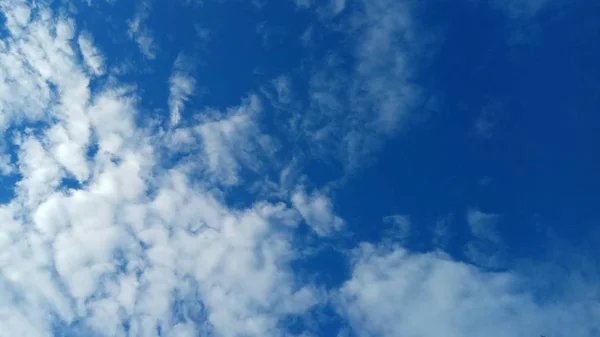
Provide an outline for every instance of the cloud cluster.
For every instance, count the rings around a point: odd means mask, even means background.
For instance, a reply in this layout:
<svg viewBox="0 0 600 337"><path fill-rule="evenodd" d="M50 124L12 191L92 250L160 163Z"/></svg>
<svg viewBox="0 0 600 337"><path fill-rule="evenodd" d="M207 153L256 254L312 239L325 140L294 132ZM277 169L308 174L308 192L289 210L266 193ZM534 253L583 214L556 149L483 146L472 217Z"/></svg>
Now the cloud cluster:
<svg viewBox="0 0 600 337"><path fill-rule="evenodd" d="M531 297L527 283L512 273L489 273L439 254L412 254L388 243L362 245L354 251L350 278L338 289L326 291L307 281L291 267L301 256L293 238L303 221L320 237L334 235L345 226L325 188L312 190L289 177L295 162L280 170L285 194L252 200L247 206L232 206L225 196L227 189L241 185L247 172L264 175L266 163L276 163L277 141L261 128L262 100L252 93L236 107L203 110L188 121L180 115L193 90L194 82L178 57L169 81L171 127L164 129L139 122L144 113L137 87L105 75L107 60L89 32L79 28L73 20L40 3L11 0L0 3L7 33L0 43L0 130L9 134L2 145L15 151L2 156L3 172L16 178L14 197L0 207L0 334L38 337L59 335L106 336L300 336L285 324L332 305L352 336L499 336L534 335L546 330L550 336L591 336L598 328L600 310L597 300L544 302ZM348 165L353 166L383 138L399 128L418 91L410 82L405 47L390 48L398 35L409 44L413 37L410 19L401 2L382 0L363 3L359 21L355 64L349 74L335 67L335 60L312 76L308 117L302 126L311 139L339 140ZM146 13L131 20L129 33L150 60L157 51L143 24ZM485 225L496 218L475 210L467 214L474 236L490 239ZM280 102L291 105L291 85L285 76L275 81ZM385 219L407 236L410 229L409 218L397 215ZM341 16L349 10L344 1L336 1ZM341 125L331 125L340 117Z"/></svg>
<svg viewBox="0 0 600 337"><path fill-rule="evenodd" d="M288 265L295 253L288 236L298 223L298 212L282 203L258 202L246 209L232 209L194 180L184 164L169 168L161 167L158 153L172 143L156 143L156 138L134 122L140 107L134 87L108 81L107 85L91 90L91 77L103 75L103 58L87 32L79 32L73 21L61 18L44 6L35 7L23 15L23 2L3 5L3 14L12 20L0 54L2 68L3 128L20 125L12 140L18 151L16 198L1 206L2 224L0 231L0 281L2 291L0 321L4 332L10 335L51 336L58 325L85 334L113 336L192 336L202 332L223 336L256 335L280 335L280 319L292 315L299 315L318 302L315 288L298 284ZM203 121L191 130L176 130L181 133L194 132L202 141L202 155L211 174L230 182L235 179L236 161L252 161L250 154L239 149L253 129L250 112L259 108L251 98L247 107L232 109L226 117L215 112L214 119ZM174 134L164 139L177 139Z"/></svg>

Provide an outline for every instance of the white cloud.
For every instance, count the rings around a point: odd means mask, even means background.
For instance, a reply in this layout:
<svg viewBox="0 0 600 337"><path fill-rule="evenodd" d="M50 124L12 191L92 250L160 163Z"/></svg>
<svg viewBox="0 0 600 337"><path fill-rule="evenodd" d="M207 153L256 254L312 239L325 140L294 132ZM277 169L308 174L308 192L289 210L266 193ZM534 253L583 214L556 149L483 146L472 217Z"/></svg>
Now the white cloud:
<svg viewBox="0 0 600 337"><path fill-rule="evenodd" d="M85 62L94 74L98 76L104 74L105 70L104 62L104 58L98 50L94 46L90 34L86 32L79 33L78 44Z"/></svg>
<svg viewBox="0 0 600 337"><path fill-rule="evenodd" d="M133 19L129 21L128 31L129 37L135 41L141 52L146 58L151 60L155 58L158 51L158 48L154 40L152 32L147 26L145 22L149 15L150 7L150 3L144 2L138 9Z"/></svg>
<svg viewBox="0 0 600 337"><path fill-rule="evenodd" d="M0 206L0 323L4 335L54 336L53 324L76 330L76 335L121 336L157 336L158 329L166 336L289 336L284 326L291 318L305 314L328 297L309 282L302 282L291 266L299 256L292 236L302 218L319 236L331 235L345 224L335 213L333 203L324 191L306 192L303 187L295 188L296 158L282 171L277 160L269 160L279 173L284 203L275 198L250 202L247 206L230 207L223 196L229 186L239 184L247 170L262 176L265 162L277 153L275 142L260 129L261 101L252 95L235 108L201 111L189 125L157 131L138 122L142 108L137 86L120 84L113 78L92 87L92 76L103 74L105 61L91 36L80 35L73 21L38 4L34 14L23 9L21 2L1 2L0 7L6 17L7 33L0 45L0 118L2 132L15 126L15 137L7 140L16 150L17 163L4 163L21 176L13 199ZM565 300L556 305L534 302L527 293L513 291L522 285L514 274L487 273L433 254L411 255L400 249L386 250L364 245L358 250L351 279L334 295L337 307L359 335L380 334L393 336L426 333L456 336L538 333L540 327L557 337L568 331L580 336L590 335L590 327L600 321L586 304L577 306ZM364 109L343 132L324 130L320 135L341 134L358 154L370 141L368 135L391 132L377 121L384 120L399 123L399 119L383 117L368 118ZM344 99L327 93L327 86L338 90L343 80L323 75L325 84L313 93L328 122L342 115ZM475 237L490 235L481 225L489 218L474 211L469 217ZM274 83L280 101L288 101L291 83L282 77ZM130 22L135 37L144 30L145 13ZM173 163L163 159L164 152L189 154L189 159ZM190 92L184 90L174 97L173 109L181 109ZM407 231L407 219L395 216L388 219ZM361 83L369 83L384 75L359 77ZM78 181L65 186L65 178ZM366 137L361 126L369 124ZM373 50L390 51L381 46Z"/></svg>
<svg viewBox="0 0 600 337"><path fill-rule="evenodd" d="M173 66L173 71L169 80L170 87L169 88L169 97L168 102L170 113L171 124L174 125L178 124L181 118L181 112L189 98L194 93L195 81L193 77L189 74L190 64L191 61L186 58L183 54L179 54Z"/></svg>
<svg viewBox="0 0 600 337"><path fill-rule="evenodd" d="M324 194L317 191L309 195L301 188L294 193L291 198L292 204L302 216L308 225L320 236L325 236L330 235L341 229L345 222L333 212L333 206L329 198Z"/></svg>
<svg viewBox="0 0 600 337"><path fill-rule="evenodd" d="M276 144L270 136L262 133L257 122L262 109L260 99L255 95L251 95L239 106L230 108L223 112L212 110L202 111L197 115L199 122L195 125L185 128L178 128L169 134L170 144L170 150L193 154L194 160L187 163L196 169L208 174L204 177L210 181L230 186L240 184L242 180L239 174L241 170L248 170L252 172L260 172L264 167L263 162L268 161L273 165L278 165L273 156L277 149Z"/></svg>
<svg viewBox="0 0 600 337"><path fill-rule="evenodd" d="M298 283L288 264L296 255L289 236L298 219L296 211L280 203L259 202L242 209L231 209L221 201L220 192L203 187L184 164L170 169L162 167L158 153L174 146L169 140L177 139L184 148L189 139L200 139L207 180L235 182L240 167L259 168L256 153L266 156L271 149L266 137L260 133L254 119L261 108L255 96L222 114L217 112L189 128L177 129L163 140L135 124L140 103L134 86L123 86L111 80L91 90L88 69L98 64L85 58L85 50L97 50L91 38L75 38L73 21L56 19L49 9L39 8L40 14L25 26L12 30L1 45L0 54L3 129L19 124L29 126L30 130L17 131L14 141L17 148L18 165L13 166L22 177L17 186L15 198L0 207L0 324L7 335L53 336L52 325L57 320L85 335L125 336L130 335L153 336L159 328L168 336L196 335L199 330L220 336L283 336L281 321L290 315L300 315L320 300L312 286ZM184 300L184 318L175 320L172 307L177 292ZM3 6L6 17L24 18L19 9ZM61 184L66 177L75 177L81 185L67 189ZM92 146L96 150L92 158L87 154ZM130 326L129 333L124 328L125 322ZM34 123L43 123L40 130ZM175 134L190 134L187 138Z"/></svg>
<svg viewBox="0 0 600 337"><path fill-rule="evenodd" d="M598 302L572 302L565 298L562 302L534 300L533 294L535 290L528 287L529 282L518 275L509 273L485 273L472 266L452 261L447 257L436 253L412 254L400 248L380 247L364 244L357 251L351 279L342 286L337 297L336 304L339 312L348 319L351 327L357 336L442 336L453 337L488 336L492 337L545 335L552 336L592 336L599 327L600 307Z"/></svg>

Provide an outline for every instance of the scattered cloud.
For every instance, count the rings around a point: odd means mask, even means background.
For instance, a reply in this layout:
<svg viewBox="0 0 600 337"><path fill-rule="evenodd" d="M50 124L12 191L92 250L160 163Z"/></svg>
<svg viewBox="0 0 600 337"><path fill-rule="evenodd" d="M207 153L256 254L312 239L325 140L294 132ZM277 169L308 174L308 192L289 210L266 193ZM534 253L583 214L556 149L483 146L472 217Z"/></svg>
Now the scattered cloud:
<svg viewBox="0 0 600 337"><path fill-rule="evenodd" d="M47 7L40 1L30 8L27 2L12 0L0 3L5 28L0 46L0 131L10 135L1 142L0 173L16 177L14 196L0 206L0 325L4 334L40 337L57 335L118 336L293 336L287 324L313 314L315 310L331 304L355 336L507 336L545 334L552 336L590 336L600 328L596 285L573 289L576 296L543 300L525 277L513 272L494 272L435 253L414 254L388 241L378 245L363 243L351 253L351 276L338 288L323 291L292 268L302 258L295 235L306 225L319 237L333 237L348 225L337 213L328 188L308 190L300 169L305 159L302 154L282 155L278 144L306 136L313 152L335 153L347 168L357 168L386 139L400 130L422 95L412 80L412 47L420 43L405 2L381 0L361 2L365 11L349 11L344 1L335 3L341 19L351 16L342 26L354 48L351 61L333 53L315 66L307 86L309 104L294 102L302 94L292 75L278 76L270 84L278 109L304 113L294 115L282 129L296 133L278 138L265 132L263 97L251 93L236 106L203 109L184 121L182 113L196 89L188 62L183 55L177 57L169 77L168 103L172 127L162 128L145 119L142 92L135 83L123 83L110 75L104 82L107 65L119 64L119 60L108 60L91 33L78 27L66 12ZM471 208L465 215L473 239L466 252L481 267L493 265L474 254L492 256L480 247L500 247L503 243L497 228L501 216ZM149 60L155 58L158 49L147 26L149 5L143 4L128 25L127 34ZM246 192L255 184L244 184L248 176L260 184L271 179L274 171L277 192L254 198L241 206L228 200L230 190ZM411 218L396 213L382 219L401 240L411 234ZM440 221L436 230L441 241L449 235L447 220ZM296 1L299 6L308 7L311 3Z"/></svg>
<svg viewBox="0 0 600 337"><path fill-rule="evenodd" d="M305 116L303 128L308 138L313 140L312 146L315 153L335 153L348 171L352 171L363 164L375 150L379 148L383 140L394 135L409 119L412 109L421 99L420 89L412 80L416 64L413 56L422 48L417 28L412 22L410 5L404 1L377 0L360 2L360 11L349 12L344 31L352 45L352 59L343 57L334 50L330 53L316 66L309 84L310 107ZM339 8L343 8L344 2L339 2Z"/></svg>

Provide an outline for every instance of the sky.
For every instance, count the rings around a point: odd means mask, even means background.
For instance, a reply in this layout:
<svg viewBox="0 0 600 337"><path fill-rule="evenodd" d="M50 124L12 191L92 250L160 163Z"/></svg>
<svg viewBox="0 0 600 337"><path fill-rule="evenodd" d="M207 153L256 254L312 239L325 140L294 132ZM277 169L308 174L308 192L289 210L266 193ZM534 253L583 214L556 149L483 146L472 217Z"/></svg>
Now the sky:
<svg viewBox="0 0 600 337"><path fill-rule="evenodd" d="M600 336L600 44L600 2L589 0L247 0L0 0L0 336L279 337L507 337L517 336L580 337Z"/></svg>

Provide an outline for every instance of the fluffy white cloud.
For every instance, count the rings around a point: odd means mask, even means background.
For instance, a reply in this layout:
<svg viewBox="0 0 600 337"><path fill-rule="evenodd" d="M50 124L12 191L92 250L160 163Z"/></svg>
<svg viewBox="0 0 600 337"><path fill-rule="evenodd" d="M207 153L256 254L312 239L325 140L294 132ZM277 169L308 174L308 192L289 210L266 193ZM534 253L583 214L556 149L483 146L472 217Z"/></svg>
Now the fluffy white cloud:
<svg viewBox="0 0 600 337"><path fill-rule="evenodd" d="M454 261L439 253L412 254L398 247L365 245L357 249L351 279L342 286L336 300L338 311L349 320L350 325L357 336L445 336L452 337L489 336L493 337L516 336L593 336L600 326L600 306L598 302L583 303L566 300L558 302L535 299L528 286L528 282L517 274L480 272L476 267Z"/></svg>
<svg viewBox="0 0 600 337"><path fill-rule="evenodd" d="M135 87L119 85L112 80L92 90L89 76L100 74L102 56L89 36L75 34L76 28L71 20L57 18L50 9L40 7L26 16L21 7L4 5L2 11L15 22L0 49L0 94L8 99L2 101L3 129L18 123L30 127L17 132L14 141L18 151L18 162L15 168L21 176L14 199L0 207L0 324L5 334L50 337L57 322L80 333L110 336L156 336L159 330L166 336L192 336L201 331L220 336L276 336L284 334L280 322L284 317L301 314L320 301L313 286L299 284L288 265L295 255L290 236L298 218L296 211L280 203L258 202L246 209L232 209L223 203L218 192L205 189L184 164L170 169L162 167L158 153L175 145L184 146L187 133L200 140L208 177L213 175L217 181L235 182L240 166L255 168L259 166L252 153L258 148L268 149L269 142L258 131L252 116L261 109L257 99L252 97L243 105L224 114L216 112L188 129L176 129L162 141L135 123L139 103ZM184 317L175 317L173 307L178 300ZM79 185L68 187L62 183L70 177ZM37 129L35 123L44 123L44 129Z"/></svg>

